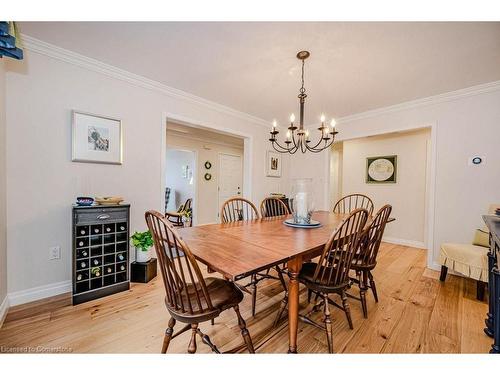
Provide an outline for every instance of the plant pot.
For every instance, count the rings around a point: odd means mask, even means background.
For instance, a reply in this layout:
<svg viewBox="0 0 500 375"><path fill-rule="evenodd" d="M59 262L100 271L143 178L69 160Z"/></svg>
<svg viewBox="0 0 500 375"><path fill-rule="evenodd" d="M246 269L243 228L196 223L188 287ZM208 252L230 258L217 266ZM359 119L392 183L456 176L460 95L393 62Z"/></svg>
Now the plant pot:
<svg viewBox="0 0 500 375"><path fill-rule="evenodd" d="M143 251L142 249L136 248L136 262L143 263L144 263L148 262L151 258L151 253L150 251L151 249L146 250L148 251Z"/></svg>

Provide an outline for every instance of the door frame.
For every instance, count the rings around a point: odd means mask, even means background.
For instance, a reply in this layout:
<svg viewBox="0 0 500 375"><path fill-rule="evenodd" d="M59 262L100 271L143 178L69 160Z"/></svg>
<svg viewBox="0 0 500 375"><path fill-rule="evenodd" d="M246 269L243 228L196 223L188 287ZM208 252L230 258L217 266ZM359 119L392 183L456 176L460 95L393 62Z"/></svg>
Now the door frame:
<svg viewBox="0 0 500 375"><path fill-rule="evenodd" d="M194 207L192 219L193 225L197 224L198 202L198 159L198 151L196 150L184 147L168 147L167 145L166 150L170 149L179 151L190 152L194 154L194 159L193 182L194 186L193 207ZM166 158L166 152L165 154L165 169L168 165ZM163 191L164 193L166 186L166 174L165 176L165 187ZM163 208L165 205L163 202Z"/></svg>
<svg viewBox="0 0 500 375"><path fill-rule="evenodd" d="M218 183L217 190L217 211L216 215L219 221L220 221L220 217L219 217L221 205L220 198L220 185L221 177L220 179L221 173L220 174L221 169L221 164L220 159L222 155L226 155L231 156L238 157L241 159L242 175L243 184L242 185L241 197L245 197L244 175L244 156L231 153L227 152L218 152L218 169L217 174L218 172L217 179Z"/></svg>
<svg viewBox="0 0 500 375"><path fill-rule="evenodd" d="M243 185L244 197L253 201L252 178L253 160L254 152L253 148L254 136L248 133L226 128L217 124L200 120L169 112L162 112L160 131L161 146L160 157L160 182L161 190L158 203L160 210L164 209L165 203L166 173L167 126L169 122L174 122L184 124L196 128L204 128L209 130L223 132L238 137L243 138L244 142L243 157Z"/></svg>
<svg viewBox="0 0 500 375"><path fill-rule="evenodd" d="M345 138L340 137L338 141L344 141L368 137L371 136L388 134L396 132L402 132L406 131L430 129L430 144L428 147L427 154L430 160L426 160L429 169L426 173L426 188L425 195L426 205L425 209L424 238L424 246L427 251L427 267L434 270L440 270L440 265L434 261L435 251L436 253L440 250L435 248L434 234L435 214L436 178L437 150L437 121L430 121L425 123L409 124L396 128L375 130L367 132L361 132ZM328 203L330 200L330 176L329 172L330 166L330 157L328 157L327 164L327 177L328 185L327 189ZM405 245L411 246L410 243Z"/></svg>

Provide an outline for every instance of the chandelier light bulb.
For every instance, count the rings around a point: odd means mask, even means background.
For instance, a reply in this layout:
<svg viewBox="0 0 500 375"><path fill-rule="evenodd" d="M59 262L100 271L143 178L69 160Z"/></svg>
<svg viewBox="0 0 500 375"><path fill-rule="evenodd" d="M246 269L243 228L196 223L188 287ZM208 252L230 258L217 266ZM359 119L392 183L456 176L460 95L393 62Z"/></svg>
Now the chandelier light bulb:
<svg viewBox="0 0 500 375"><path fill-rule="evenodd" d="M309 130L307 130L306 129L305 134L306 139L309 139Z"/></svg>
<svg viewBox="0 0 500 375"><path fill-rule="evenodd" d="M331 123L332 130L335 130L336 123L335 119L332 118Z"/></svg>
<svg viewBox="0 0 500 375"><path fill-rule="evenodd" d="M321 123L324 123L325 121L325 116L323 113L321 116Z"/></svg>
<svg viewBox="0 0 500 375"><path fill-rule="evenodd" d="M290 131L287 131L286 137L288 138L286 139L290 139L291 135Z"/></svg>
<svg viewBox="0 0 500 375"><path fill-rule="evenodd" d="M277 121L275 120L273 120L272 126L274 130L276 129L277 125Z"/></svg>
<svg viewBox="0 0 500 375"><path fill-rule="evenodd" d="M292 124L295 120L295 115L292 113L290 117L290 121Z"/></svg>

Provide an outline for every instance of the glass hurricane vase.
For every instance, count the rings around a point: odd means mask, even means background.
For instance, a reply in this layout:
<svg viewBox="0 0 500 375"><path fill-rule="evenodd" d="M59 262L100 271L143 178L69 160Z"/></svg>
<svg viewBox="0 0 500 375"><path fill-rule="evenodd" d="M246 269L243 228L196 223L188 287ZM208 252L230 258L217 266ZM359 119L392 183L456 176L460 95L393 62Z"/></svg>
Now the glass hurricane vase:
<svg viewBox="0 0 500 375"><path fill-rule="evenodd" d="M312 182L312 178L305 178L301 179L295 179L292 181L291 200L293 215L294 223L299 224L309 224L311 220L312 213L314 212L314 198Z"/></svg>

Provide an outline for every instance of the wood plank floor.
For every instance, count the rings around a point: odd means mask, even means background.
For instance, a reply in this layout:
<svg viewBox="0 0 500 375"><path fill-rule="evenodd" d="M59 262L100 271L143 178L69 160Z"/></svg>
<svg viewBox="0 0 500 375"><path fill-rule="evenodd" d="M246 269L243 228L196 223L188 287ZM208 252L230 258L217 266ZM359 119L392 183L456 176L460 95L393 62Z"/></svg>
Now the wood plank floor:
<svg viewBox="0 0 500 375"><path fill-rule="evenodd" d="M382 244L378 264L374 273L380 300L376 305L370 293L368 299L369 319L363 319L359 302L350 300L354 329L350 330L343 312L332 307L332 316L334 323L334 349L336 353L488 353L492 341L482 333L487 304L475 300L475 282L450 275L445 283L438 282L438 272L425 269L426 251L397 245ZM133 284L132 290L76 306L70 306L69 294L17 307L11 309L0 331L0 347L27 347L59 348L78 353L159 353L169 315L163 305L164 290L161 279L157 278L148 284ZM258 353L286 353L288 346L288 331L285 317L278 329L272 330L271 326L283 295L280 284L272 280L259 283L256 317L252 318L250 313L251 299L247 294L240 308L246 321ZM222 313L213 326L208 323L201 324L201 329L211 337L213 342L222 352L241 345L242 341L234 311ZM325 333L314 327L299 322L298 349L301 353L327 353ZM172 340L169 353L186 353L190 334L186 333ZM308 309L305 290L301 289L301 311ZM198 342L198 353L209 353L209 348ZM355 295L359 292L354 286L349 292ZM313 318L320 323L321 315L315 314Z"/></svg>

